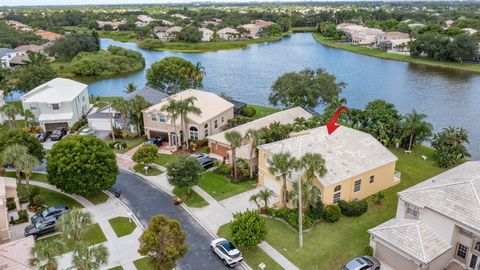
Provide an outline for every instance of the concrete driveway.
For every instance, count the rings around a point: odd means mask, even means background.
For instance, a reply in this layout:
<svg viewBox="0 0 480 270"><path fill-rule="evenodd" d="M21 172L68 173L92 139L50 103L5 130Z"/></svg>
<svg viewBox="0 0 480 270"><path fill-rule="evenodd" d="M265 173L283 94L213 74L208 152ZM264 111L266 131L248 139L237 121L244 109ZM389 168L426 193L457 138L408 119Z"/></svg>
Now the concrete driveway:
<svg viewBox="0 0 480 270"><path fill-rule="evenodd" d="M209 249L209 244L213 237L188 213L180 206L176 206L172 204L170 195L159 189L152 184L131 173L121 171L114 186L110 190L115 191L118 187L122 192L121 198L140 220L143 225L147 226L151 217L155 215L164 215L170 218L178 220L181 224L183 229L187 234L187 242L190 246L190 249L186 256L180 260L178 264L179 268L184 270L191 269L227 269L219 259ZM238 265L237 269L242 269Z"/></svg>

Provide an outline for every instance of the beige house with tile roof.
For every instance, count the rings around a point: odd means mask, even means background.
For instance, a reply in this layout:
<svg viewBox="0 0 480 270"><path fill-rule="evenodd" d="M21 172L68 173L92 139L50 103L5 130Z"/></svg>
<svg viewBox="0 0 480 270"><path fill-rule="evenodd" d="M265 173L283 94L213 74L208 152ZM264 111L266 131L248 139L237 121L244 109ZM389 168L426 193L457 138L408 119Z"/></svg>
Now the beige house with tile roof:
<svg viewBox="0 0 480 270"><path fill-rule="evenodd" d="M228 120L234 118L233 110L235 105L215 94L210 92L192 89L189 89L170 96L164 99L159 103L148 108L143 111L144 124L145 132L149 138L155 136L159 136L165 138L169 142L170 146L177 146L184 136L188 136L189 139L195 141L202 140L211 135L223 131L227 126ZM198 107L201 111L200 115L193 114L191 113L187 115L188 121L187 131L182 131L180 118L178 118L174 125L170 116L165 112L160 109L164 106L168 104L170 100L182 100L191 97L195 97L194 106Z"/></svg>
<svg viewBox="0 0 480 270"><path fill-rule="evenodd" d="M0 265L1 269L12 270L30 270L35 268L29 265L29 260L31 257L30 252L34 244L34 240L32 235L28 237L23 238L1 245L0 246Z"/></svg>
<svg viewBox="0 0 480 270"><path fill-rule="evenodd" d="M433 270L442 269L463 269L476 270L480 269L480 161L470 161L445 172L398 193L398 203L396 217L368 231L371 235L370 244L374 250L374 255L393 268L398 270L423 269Z"/></svg>
<svg viewBox="0 0 480 270"><path fill-rule="evenodd" d="M16 209L20 209L20 206L16 188L17 188L16 179L7 177L0 177L0 243L4 243L11 240L10 233L10 227L8 213L7 203L7 199L13 199L16 205Z"/></svg>
<svg viewBox="0 0 480 270"><path fill-rule="evenodd" d="M321 177L317 175L313 182L320 192L323 204L332 204L342 200L350 201L365 198L378 192L400 183L400 174L394 170L397 157L371 135L354 129L343 126L339 127L335 132L328 136L327 127L323 126L292 135L292 137L284 140L259 146L259 173L259 184L279 194L281 189L280 181L268 171L274 154L288 152L294 157L298 159L308 152L321 154L326 163L327 173ZM300 172L294 172L287 182L287 189L292 191L293 185L300 177Z"/></svg>

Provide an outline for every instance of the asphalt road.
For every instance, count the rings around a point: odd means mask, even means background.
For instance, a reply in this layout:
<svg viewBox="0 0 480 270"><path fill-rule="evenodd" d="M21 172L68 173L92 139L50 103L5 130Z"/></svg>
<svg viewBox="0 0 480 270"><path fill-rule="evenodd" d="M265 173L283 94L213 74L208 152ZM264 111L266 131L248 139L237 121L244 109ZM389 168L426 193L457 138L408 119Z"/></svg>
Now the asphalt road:
<svg viewBox="0 0 480 270"><path fill-rule="evenodd" d="M135 175L121 170L120 174L117 178L117 183L111 188L112 194L118 187L121 191L121 198L134 213L146 228L151 217L160 214L179 221L183 229L187 234L186 242L190 245L190 249L186 256L179 261L177 266L181 269L185 270L194 269L207 269L211 270L220 269L227 269L215 254L209 250L209 244L213 238L202 226L198 224L194 218L180 206L173 205L170 195L150 183ZM243 269L237 266L238 269Z"/></svg>

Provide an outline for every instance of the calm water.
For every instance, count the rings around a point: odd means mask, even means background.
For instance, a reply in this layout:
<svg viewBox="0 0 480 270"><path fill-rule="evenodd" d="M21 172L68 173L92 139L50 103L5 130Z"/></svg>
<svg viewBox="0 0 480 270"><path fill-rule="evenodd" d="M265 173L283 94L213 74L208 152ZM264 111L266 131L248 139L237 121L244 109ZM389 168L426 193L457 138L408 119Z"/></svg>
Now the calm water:
<svg viewBox="0 0 480 270"><path fill-rule="evenodd" d="M466 127L469 131L471 143L469 147L475 159L480 159L480 74L461 72L375 58L326 47L316 42L309 33L299 33L274 43L252 45L245 49L205 53L183 53L140 50L135 43L123 43L105 39L102 40L102 47L106 48L110 45L116 45L140 51L144 56L148 67L152 63L168 56L179 56L194 62L200 61L205 68L207 73L204 83L204 89L218 93L223 92L241 101L267 106L270 87L277 77L285 72L296 71L306 67L323 68L336 75L338 79L348 84L342 95L347 98L349 107L363 108L369 101L379 98L395 103L401 113L409 112L414 108L418 111L429 115L429 120L437 131L449 125ZM141 87L145 84L145 70L131 76L94 82L89 85L90 95L123 95L122 90L128 82L133 82Z"/></svg>

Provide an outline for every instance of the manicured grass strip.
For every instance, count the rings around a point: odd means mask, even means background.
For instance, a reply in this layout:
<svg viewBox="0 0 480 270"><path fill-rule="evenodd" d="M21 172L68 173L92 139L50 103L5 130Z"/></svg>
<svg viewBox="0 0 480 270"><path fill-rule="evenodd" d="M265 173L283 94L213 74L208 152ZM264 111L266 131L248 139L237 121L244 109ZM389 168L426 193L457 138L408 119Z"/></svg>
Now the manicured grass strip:
<svg viewBox="0 0 480 270"><path fill-rule="evenodd" d="M259 118L275 113L280 111L279 109L270 107L266 107L257 105L248 104L247 106L249 107L253 107L256 111L255 117L258 118Z"/></svg>
<svg viewBox="0 0 480 270"><path fill-rule="evenodd" d="M70 208L81 208L85 207L78 202L70 197L60 193L41 187L37 187L40 191L40 195L43 195L45 198L45 204L49 206L62 205L68 206Z"/></svg>
<svg viewBox="0 0 480 270"><path fill-rule="evenodd" d="M173 191L173 192L177 197L182 198L183 201L187 206L196 208L200 208L208 205L208 202L204 200L201 196L196 193L195 191L191 190L191 195L188 197L186 189L182 189L175 187ZM184 199L187 198L186 200Z"/></svg>
<svg viewBox="0 0 480 270"><path fill-rule="evenodd" d="M118 238L119 237L125 236L130 234L135 230L136 226L135 222L129 218L127 217L115 217L117 218L110 219L109 222L111 226L115 232Z"/></svg>
<svg viewBox="0 0 480 270"><path fill-rule="evenodd" d="M97 193L97 194L86 197L84 197L92 203L92 204L96 205L104 203L109 199L109 197L106 193L102 192Z"/></svg>
<svg viewBox="0 0 480 270"><path fill-rule="evenodd" d="M179 159L180 155L174 154L161 154L160 152L159 157L155 162L157 164L163 166L165 166L172 162L173 162Z"/></svg>
<svg viewBox="0 0 480 270"><path fill-rule="evenodd" d="M43 173L33 173L31 177L30 178L31 181L37 181L39 182L48 183L47 176L47 174ZM5 173L5 177L9 177L16 178L16 175L15 171L9 171Z"/></svg>
<svg viewBox="0 0 480 270"><path fill-rule="evenodd" d="M116 139L116 141L123 142L127 143L127 147L121 150L117 149L115 149L113 150L117 153L122 153L122 154L136 147L141 144L145 141L143 138L138 138L134 139Z"/></svg>
<svg viewBox="0 0 480 270"><path fill-rule="evenodd" d="M145 174L144 166L141 164L136 164L133 168L136 172L142 174L142 175L151 176L156 176L161 174L162 172L161 170L154 168L152 168L148 169L147 174Z"/></svg>
<svg viewBox="0 0 480 270"><path fill-rule="evenodd" d="M105 107L114 100L121 97L117 96L93 96L95 97L90 97L90 103L93 104L94 104L94 106L100 109Z"/></svg>
<svg viewBox="0 0 480 270"><path fill-rule="evenodd" d="M147 264L147 258L145 257L140 259L139 259L133 262L137 270L148 270L150 269Z"/></svg>
<svg viewBox="0 0 480 270"><path fill-rule="evenodd" d="M273 270L279 270L283 269L279 264L274 261L271 257L258 247L238 247L241 251L243 255L245 262L253 269L259 269L258 266L259 264L264 263L267 267L264 269ZM231 232L229 226L229 224L225 224L219 228L219 230L217 233L219 236L227 239L231 238Z"/></svg>
<svg viewBox="0 0 480 270"><path fill-rule="evenodd" d="M228 177L214 172L205 172L202 176L198 184L198 186L208 193L217 200L219 201L241 193L247 191L256 187L256 181L245 181L237 183L232 183Z"/></svg>
<svg viewBox="0 0 480 270"><path fill-rule="evenodd" d="M315 32L317 31L317 27L313 26L306 26L304 27L292 27L292 31L295 33L296 32Z"/></svg>
<svg viewBox="0 0 480 270"><path fill-rule="evenodd" d="M301 269L340 269L344 263L359 255L364 255L364 250L369 244L369 235L366 231L394 217L396 213L397 203L397 193L405 189L445 171L445 169L437 167L433 159L433 150L426 147L421 147L413 150L411 155L406 155L403 149L390 149L398 158L396 169L402 173L401 182L397 185L384 191L386 199L382 206L374 205L369 198L369 208L366 214L359 217L341 217L337 223L319 223L308 232L304 233L304 248L298 248L298 234L283 222L266 219L268 231L266 241ZM422 160L422 155L427 156L428 160Z"/></svg>
<svg viewBox="0 0 480 270"><path fill-rule="evenodd" d="M107 269L109 270L123 270L123 267L121 266L117 266L115 267Z"/></svg>
<svg viewBox="0 0 480 270"><path fill-rule="evenodd" d="M92 245L105 242L107 240L103 232L97 222L94 224L90 225L87 229L85 236L85 241L90 245ZM55 241L53 240L58 239L62 242L60 233L55 235L51 236L37 240L38 241ZM75 244L73 240L68 240L66 245L67 249L65 253L72 251Z"/></svg>
<svg viewBox="0 0 480 270"><path fill-rule="evenodd" d="M422 57L412 57L408 55L403 55L391 53L376 49L373 49L361 46L355 46L344 43L326 38L317 33L314 33L313 36L315 40L327 46L344 50L352 52L376 57L393 60L409 62L413 63L445 68L449 68L476 72L480 72L480 65L472 64L462 64L454 62L442 61L434 60Z"/></svg>

